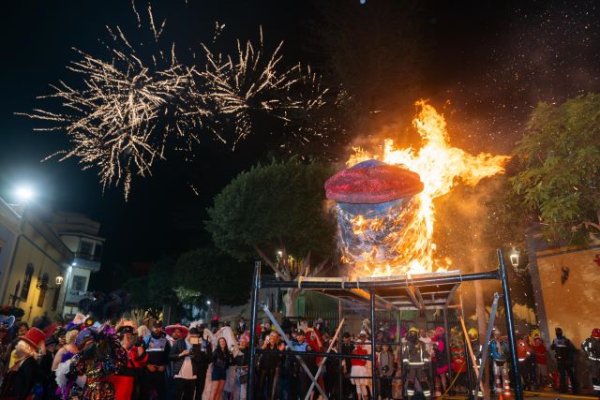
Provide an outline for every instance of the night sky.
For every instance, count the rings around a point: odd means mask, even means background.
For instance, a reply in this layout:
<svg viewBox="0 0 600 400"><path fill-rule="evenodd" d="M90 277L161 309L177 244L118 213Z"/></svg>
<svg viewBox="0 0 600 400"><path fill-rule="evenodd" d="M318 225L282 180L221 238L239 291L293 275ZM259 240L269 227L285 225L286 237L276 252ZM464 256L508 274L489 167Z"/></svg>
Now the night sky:
<svg viewBox="0 0 600 400"><path fill-rule="evenodd" d="M214 195L236 174L264 156L261 147L250 140L234 153L208 139L201 147L199 167L193 172L202 184L200 195L195 197L186 185L181 163L160 163L152 178L135 182L129 202L125 202L120 188L109 188L103 193L94 170L81 171L73 159L59 164L56 159L41 163L43 158L68 145L62 133L33 133L33 127L40 124L13 114L46 105L34 97L51 92L48 85L62 79L68 82L75 77L64 68L75 56L72 46L101 57L103 49L98 39L106 39L105 25L120 25L125 32L135 32L136 21L129 1L24 1L4 3L0 37L3 52L0 81L0 195L11 200L11 191L18 182L27 181L38 189L40 202L57 209L82 212L103 223L102 233L107 239L103 276L113 276L116 265L128 265L134 261L152 261L163 255L174 254L201 245L210 239L201 230L206 208ZM431 1L425 1L418 16L428 57L421 71L424 83L420 96L443 108L453 128L461 132L455 141L468 149L508 152L518 139L527 115L538 101L558 102L567 97L598 89L600 82L600 10L596 1L562 1L540 2L506 1ZM284 55L289 62L301 61L319 67L323 58L314 48L313 27L320 22L319 1L268 1L235 1L171 0L151 2L156 16L167 19L166 36L183 49L211 39L215 19L226 24L225 39L256 37L259 25L263 25L268 45L285 40ZM356 13L377 6L378 1L370 0L363 6L356 0ZM138 8L144 11L146 2L136 1ZM365 25L365 30L386 28Z"/></svg>

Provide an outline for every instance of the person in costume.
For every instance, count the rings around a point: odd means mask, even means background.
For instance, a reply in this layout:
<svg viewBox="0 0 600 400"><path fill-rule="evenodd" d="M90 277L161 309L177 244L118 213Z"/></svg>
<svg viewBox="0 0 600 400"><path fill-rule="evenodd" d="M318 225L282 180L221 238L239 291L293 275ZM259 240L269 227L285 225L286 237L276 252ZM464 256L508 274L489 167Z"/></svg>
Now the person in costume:
<svg viewBox="0 0 600 400"><path fill-rule="evenodd" d="M452 334L450 342L451 366L455 379L455 383L454 387L456 391L463 392L467 386L467 380L466 374L467 370L467 366L465 348L465 343L462 335L459 331L452 329Z"/></svg>
<svg viewBox="0 0 600 400"><path fill-rule="evenodd" d="M535 384L537 388L545 386L548 382L547 350L544 342L540 335L539 330L533 330L531 335L533 338L531 347L535 356L536 366L536 375Z"/></svg>
<svg viewBox="0 0 600 400"><path fill-rule="evenodd" d="M445 337L445 329L439 325L435 330L435 333L432 339L432 342L434 354L432 361L433 361L435 379L436 397L441 395L447 388L447 374L449 370L449 362L446 350L447 343Z"/></svg>
<svg viewBox="0 0 600 400"><path fill-rule="evenodd" d="M67 379L77 381L71 388L67 398L76 398L84 400L94 400L98 399L109 400L130 400L133 392L133 382L116 376L116 374L127 366L127 354L115 334L113 329L106 325L101 327L87 328L78 333L75 343L80 351L71 358L69 371Z"/></svg>
<svg viewBox="0 0 600 400"><path fill-rule="evenodd" d="M415 396L416 392L416 381L420 384L423 396L427 399L431 399L431 393L428 375L430 359L425 344L420 341L418 337L418 331L416 327L411 327L407 335L402 351L403 365L407 373L406 380L406 393L409 400Z"/></svg>
<svg viewBox="0 0 600 400"><path fill-rule="evenodd" d="M591 336L586 339L582 344L582 348L589 363L591 379L594 392L596 397L600 396L600 328L594 328L591 333Z"/></svg>
<svg viewBox="0 0 600 400"><path fill-rule="evenodd" d="M121 344L127 353L127 366L119 372L119 375L130 378L133 382L133 389L132 400L140 399L141 393L141 385L148 358L142 342L136 338L137 327L134 321L130 320L122 320L116 327L117 333L120 337Z"/></svg>
<svg viewBox="0 0 600 400"><path fill-rule="evenodd" d="M351 383L356 386L357 400L367 400L369 397L369 392L368 388L371 384L371 367L370 362L365 359L352 359L351 360ZM371 347L368 338L368 333L364 329L359 332L359 338L356 342L355 347L352 354L364 356L371 354Z"/></svg>
<svg viewBox="0 0 600 400"><path fill-rule="evenodd" d="M71 360L73 356L79 352L79 349L75 343L79 330L72 329L65 334L65 345L58 350L53 360L52 369L55 374L57 386L57 397L63 399L67 399L71 388L75 382L75 377L68 379L67 376L70 370Z"/></svg>
<svg viewBox="0 0 600 400"><path fill-rule="evenodd" d="M45 333L37 328L32 328L27 331L25 335L19 337L14 349L11 354L7 373L3 382L0 392L0 399L7 399L24 400L30 397L34 385L41 380L40 371L38 361L44 351Z"/></svg>
<svg viewBox="0 0 600 400"><path fill-rule="evenodd" d="M96 292L93 299L84 299L78 304L83 313L91 313L96 323L81 330L75 340L75 344L78 348L78 353L71 358L67 379L73 379L76 383L71 388L68 398L76 398L80 400L131 400L133 392L133 380L129 377L117 374L128 366L128 355L111 325L116 321L128 310L131 296L120 290L107 294Z"/></svg>

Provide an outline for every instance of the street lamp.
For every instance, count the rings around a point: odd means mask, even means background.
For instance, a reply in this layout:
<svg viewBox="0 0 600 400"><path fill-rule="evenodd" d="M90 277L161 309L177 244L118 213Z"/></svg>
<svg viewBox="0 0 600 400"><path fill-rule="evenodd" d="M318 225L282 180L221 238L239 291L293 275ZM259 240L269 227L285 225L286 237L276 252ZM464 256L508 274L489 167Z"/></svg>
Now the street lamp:
<svg viewBox="0 0 600 400"><path fill-rule="evenodd" d="M520 252L514 247L513 246L509 254L510 261L513 267L516 268L519 266L520 262Z"/></svg>
<svg viewBox="0 0 600 400"><path fill-rule="evenodd" d="M16 188L15 193L18 199L21 203L26 203L32 200L35 196L35 192L31 186L27 185L23 185Z"/></svg>

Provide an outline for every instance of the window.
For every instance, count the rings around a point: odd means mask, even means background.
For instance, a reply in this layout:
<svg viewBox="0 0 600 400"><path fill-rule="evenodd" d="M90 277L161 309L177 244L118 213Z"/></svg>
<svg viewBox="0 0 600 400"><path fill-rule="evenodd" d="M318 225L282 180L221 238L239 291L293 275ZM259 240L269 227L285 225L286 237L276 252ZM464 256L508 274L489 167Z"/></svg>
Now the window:
<svg viewBox="0 0 600 400"><path fill-rule="evenodd" d="M49 277L47 273L44 273L41 279L39 287L40 287L40 294L38 300L37 306L39 307L43 307L44 302L46 293L48 289L48 287Z"/></svg>
<svg viewBox="0 0 600 400"><path fill-rule="evenodd" d="M22 288L21 291L21 296L20 296L22 300L26 300L27 299L31 283L32 277L34 272L34 268L33 264L29 263L26 268L25 275Z"/></svg>
<svg viewBox="0 0 600 400"><path fill-rule="evenodd" d="M85 276L74 275L71 287L72 290L77 291L85 291L86 289L86 280L87 280Z"/></svg>
<svg viewBox="0 0 600 400"><path fill-rule="evenodd" d="M100 260L100 259L102 255L103 245L100 243L96 243L94 253L94 260Z"/></svg>
<svg viewBox="0 0 600 400"><path fill-rule="evenodd" d="M86 256L90 257L93 253L93 243L88 241L82 240L80 242L79 248L79 252L82 256Z"/></svg>

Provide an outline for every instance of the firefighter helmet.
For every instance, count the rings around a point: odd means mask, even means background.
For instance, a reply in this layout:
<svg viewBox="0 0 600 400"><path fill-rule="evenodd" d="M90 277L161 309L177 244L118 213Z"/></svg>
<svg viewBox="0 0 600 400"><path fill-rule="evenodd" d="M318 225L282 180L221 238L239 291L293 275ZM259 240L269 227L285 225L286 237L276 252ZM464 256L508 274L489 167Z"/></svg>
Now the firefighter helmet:
<svg viewBox="0 0 600 400"><path fill-rule="evenodd" d="M592 331L591 337L592 336L594 338L600 339L600 328L594 328Z"/></svg>
<svg viewBox="0 0 600 400"><path fill-rule="evenodd" d="M415 326L412 326L411 328L410 326L409 333L412 333L413 332L418 334L419 331L418 330Z"/></svg>
<svg viewBox="0 0 600 400"><path fill-rule="evenodd" d="M477 340L478 338L478 332L477 328L473 328L475 327L468 329L468 335L471 341L472 340Z"/></svg>

